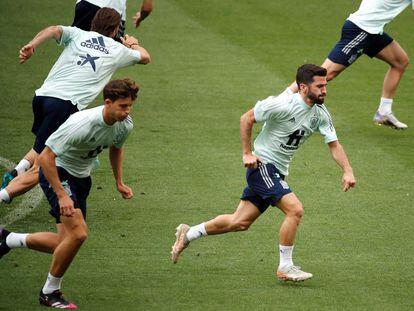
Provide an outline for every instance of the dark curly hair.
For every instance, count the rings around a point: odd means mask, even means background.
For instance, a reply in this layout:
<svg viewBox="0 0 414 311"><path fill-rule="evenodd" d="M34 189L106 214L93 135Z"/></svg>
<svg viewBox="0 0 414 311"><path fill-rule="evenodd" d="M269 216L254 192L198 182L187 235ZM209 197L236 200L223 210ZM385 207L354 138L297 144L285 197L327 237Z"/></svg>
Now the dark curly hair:
<svg viewBox="0 0 414 311"><path fill-rule="evenodd" d="M103 96L104 100L109 99L112 101L116 101L117 99L124 98L129 98L129 97L133 100L137 99L137 94L139 90L139 86L132 80L127 78L125 79L111 80L104 88L103 91Z"/></svg>

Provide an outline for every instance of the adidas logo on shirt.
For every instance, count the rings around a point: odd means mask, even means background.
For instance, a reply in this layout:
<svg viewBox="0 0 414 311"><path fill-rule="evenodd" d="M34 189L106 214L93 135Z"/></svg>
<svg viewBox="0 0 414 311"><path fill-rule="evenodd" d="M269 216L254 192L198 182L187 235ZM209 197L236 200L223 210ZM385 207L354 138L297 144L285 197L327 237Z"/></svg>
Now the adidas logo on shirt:
<svg viewBox="0 0 414 311"><path fill-rule="evenodd" d="M90 39L89 39L81 43L81 46L84 47L88 48L108 54L109 52L109 50L105 47L104 40L102 36L99 37Z"/></svg>

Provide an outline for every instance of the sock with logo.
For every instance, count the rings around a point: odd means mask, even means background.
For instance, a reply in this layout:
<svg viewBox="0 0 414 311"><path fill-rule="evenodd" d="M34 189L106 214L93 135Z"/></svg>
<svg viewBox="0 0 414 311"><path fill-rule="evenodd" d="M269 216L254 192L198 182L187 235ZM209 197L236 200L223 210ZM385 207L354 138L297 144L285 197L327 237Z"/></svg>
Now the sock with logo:
<svg viewBox="0 0 414 311"><path fill-rule="evenodd" d="M292 255L294 246L287 246L279 245L279 250L280 258L279 269L283 268L287 266L292 266L293 264Z"/></svg>
<svg viewBox="0 0 414 311"><path fill-rule="evenodd" d="M392 107L393 99L387 98L385 98L381 97L380 105L379 106L378 110L381 115L387 115L392 112Z"/></svg>
<svg viewBox="0 0 414 311"><path fill-rule="evenodd" d="M13 249L14 248L27 248L26 240L28 235L27 233L21 234L23 233L16 233L12 232L7 236L6 240L6 244L9 248Z"/></svg>
<svg viewBox="0 0 414 311"><path fill-rule="evenodd" d="M24 159L22 159L15 168L15 171L16 169L18 175L22 174L23 173L28 170L31 166L30 162L28 160Z"/></svg>
<svg viewBox="0 0 414 311"><path fill-rule="evenodd" d="M50 272L49 271L47 279L43 288L42 291L45 294L50 294L57 290L59 290L61 286L61 284L63 277L57 278L59 277L54 277L54 276L50 274Z"/></svg>
<svg viewBox="0 0 414 311"><path fill-rule="evenodd" d="M190 228L186 234L186 237L189 242L191 242L191 241L207 235L207 233L205 227L205 223L201 223L201 224L190 227Z"/></svg>

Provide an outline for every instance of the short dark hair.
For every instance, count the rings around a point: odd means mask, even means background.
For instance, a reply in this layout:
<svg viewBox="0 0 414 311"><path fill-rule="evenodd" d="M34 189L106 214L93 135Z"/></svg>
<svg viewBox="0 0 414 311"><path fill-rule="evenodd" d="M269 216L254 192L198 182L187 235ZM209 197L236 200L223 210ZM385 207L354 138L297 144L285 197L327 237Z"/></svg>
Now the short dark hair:
<svg viewBox="0 0 414 311"><path fill-rule="evenodd" d="M323 77L327 75L327 71L325 68L312 64L304 64L297 69L296 80L296 82L298 86L302 83L309 85L309 84L313 82L313 77L316 76L321 76Z"/></svg>
<svg viewBox="0 0 414 311"><path fill-rule="evenodd" d="M98 10L95 15L92 21L91 26L91 31L94 31L108 37L113 37L116 29L120 25L121 17L119 13L115 9L105 7Z"/></svg>
<svg viewBox="0 0 414 311"><path fill-rule="evenodd" d="M129 98L129 97L133 100L137 99L137 94L139 90L139 86L132 80L127 78L125 79L113 80L108 83L103 90L103 96L104 100L109 99L112 101L116 101L117 99L124 98Z"/></svg>

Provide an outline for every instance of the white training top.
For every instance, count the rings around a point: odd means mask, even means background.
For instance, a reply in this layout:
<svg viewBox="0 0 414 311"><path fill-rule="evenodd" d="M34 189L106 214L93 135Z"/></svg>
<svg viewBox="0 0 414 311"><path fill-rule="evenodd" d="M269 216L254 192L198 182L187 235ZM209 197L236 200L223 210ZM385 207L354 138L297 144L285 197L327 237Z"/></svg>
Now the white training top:
<svg viewBox="0 0 414 311"><path fill-rule="evenodd" d="M348 21L349 20L365 31L371 34L379 34L383 33L384 26L390 22L398 15L408 6L412 4L412 0L362 0L359 9L348 17ZM414 10L414 3L413 8Z"/></svg>
<svg viewBox="0 0 414 311"><path fill-rule="evenodd" d="M97 6L101 8L106 7L112 8L116 10L121 16L121 20L125 21L126 19L126 0L83 0ZM78 3L82 0L77 0L76 4L77 3Z"/></svg>
<svg viewBox="0 0 414 311"><path fill-rule="evenodd" d="M84 31L75 27L70 27L60 26L64 30L58 44L63 44L65 47L59 58L50 71L48 76L41 87L35 91L36 95L41 96L49 96L71 101L79 110L83 109L96 98L111 78L114 72L119 68L135 64L139 62L141 58L140 52L128 48L113 39L91 31Z"/></svg>
<svg viewBox="0 0 414 311"><path fill-rule="evenodd" d="M258 156L266 163L273 163L281 173L286 176L288 175L289 165L295 153L304 142L308 138L317 130L324 136L325 143L329 143L337 140L336 132L330 115L325 105L315 105L311 107L306 104L298 93L289 95L283 93L278 96L271 96L262 101L258 101L254 108L254 117L257 122L265 122L261 131L254 142L254 154Z"/></svg>
<svg viewBox="0 0 414 311"><path fill-rule="evenodd" d="M99 164L97 156L103 149L113 146L120 149L133 128L132 118L129 116L124 120L110 125L106 124L103 118L103 110L104 106L98 106L98 107L82 111L71 115L47 140L45 144L57 155L56 161L56 165L65 169L72 175L76 177L82 178L90 176L92 170L96 168Z"/></svg>

